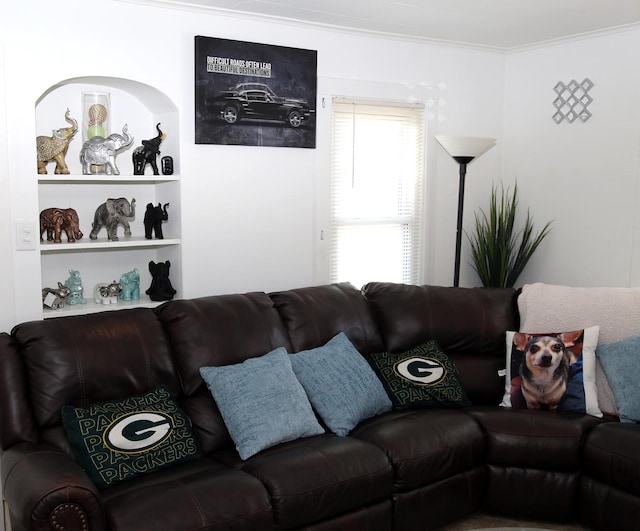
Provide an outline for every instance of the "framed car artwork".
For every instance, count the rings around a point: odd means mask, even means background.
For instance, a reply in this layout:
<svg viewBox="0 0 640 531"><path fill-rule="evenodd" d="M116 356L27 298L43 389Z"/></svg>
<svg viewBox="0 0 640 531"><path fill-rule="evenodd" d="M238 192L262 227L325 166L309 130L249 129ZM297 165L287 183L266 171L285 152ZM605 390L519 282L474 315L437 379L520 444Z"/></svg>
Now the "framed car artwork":
<svg viewBox="0 0 640 531"><path fill-rule="evenodd" d="M316 139L317 51L201 36L195 36L195 144L213 144L315 148Z"/></svg>

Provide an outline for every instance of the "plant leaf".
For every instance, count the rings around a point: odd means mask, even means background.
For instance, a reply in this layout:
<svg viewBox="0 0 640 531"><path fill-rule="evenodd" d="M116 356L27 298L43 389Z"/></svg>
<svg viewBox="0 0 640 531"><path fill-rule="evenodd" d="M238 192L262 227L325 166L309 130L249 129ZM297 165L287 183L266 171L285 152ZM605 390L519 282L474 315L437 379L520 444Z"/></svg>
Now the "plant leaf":
<svg viewBox="0 0 640 531"><path fill-rule="evenodd" d="M492 186L488 214L480 208L475 214L474 229L472 235L467 234L471 249L472 265L484 287L513 287L533 254L551 230L552 221L548 221L534 237L534 222L529 210L522 230L516 231L518 199L518 189L516 181L512 193L501 184L500 196L495 185Z"/></svg>

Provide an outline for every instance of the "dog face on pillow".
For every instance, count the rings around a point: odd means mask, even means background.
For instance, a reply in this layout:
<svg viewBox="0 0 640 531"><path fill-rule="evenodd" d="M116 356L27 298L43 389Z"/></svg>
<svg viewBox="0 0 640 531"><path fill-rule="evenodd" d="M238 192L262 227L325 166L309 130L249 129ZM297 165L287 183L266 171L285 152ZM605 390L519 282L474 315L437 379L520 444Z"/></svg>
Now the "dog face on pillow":
<svg viewBox="0 0 640 531"><path fill-rule="evenodd" d="M557 409L567 389L571 365L577 361L581 353L583 330L557 334L537 335L521 333L515 333L513 339L514 348L518 351L520 360L517 373L519 377L519 389L528 409ZM512 387L512 401L514 392L519 390Z"/></svg>

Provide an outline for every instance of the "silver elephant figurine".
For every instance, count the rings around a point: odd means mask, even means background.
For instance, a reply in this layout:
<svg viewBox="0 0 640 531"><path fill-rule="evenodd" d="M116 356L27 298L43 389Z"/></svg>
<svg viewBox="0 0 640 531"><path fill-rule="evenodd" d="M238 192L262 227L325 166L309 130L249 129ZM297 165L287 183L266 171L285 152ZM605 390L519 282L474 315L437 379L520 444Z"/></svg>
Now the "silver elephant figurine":
<svg viewBox="0 0 640 531"><path fill-rule="evenodd" d="M135 206L136 202L135 198L131 200L131 204L126 198L110 198L96 209L89 239L96 240L98 233L103 226L106 227L108 240L111 241L118 241L117 232L118 225L123 225L125 230L125 236L131 236L131 232L129 222L133 220L135 216Z"/></svg>
<svg viewBox="0 0 640 531"><path fill-rule="evenodd" d="M121 284L114 281L111 283L100 283L95 286L94 291L94 299L97 304L117 304L119 296L123 289Z"/></svg>
<svg viewBox="0 0 640 531"><path fill-rule="evenodd" d="M42 289L42 299L44 308L59 309L64 307L66 299L71 295L71 289L59 282L57 288L46 287Z"/></svg>
<svg viewBox="0 0 640 531"><path fill-rule="evenodd" d="M37 164L38 174L47 174L47 170L46 166L49 161L55 161L56 165L54 173L68 175L70 172L66 163L65 158L70 142L78 130L78 124L76 120L70 117L70 112L68 108L65 114L65 120L72 126L70 127L57 129L52 131L52 137L42 136L37 136L36 140L37 148Z"/></svg>
<svg viewBox="0 0 640 531"><path fill-rule="evenodd" d="M121 151L133 144L134 138L128 134L128 127L126 123L122 130L122 135L114 133L106 137L94 136L85 142L80 152L80 161L82 166L82 170L84 175L96 174L119 175L120 173L116 165L115 156Z"/></svg>

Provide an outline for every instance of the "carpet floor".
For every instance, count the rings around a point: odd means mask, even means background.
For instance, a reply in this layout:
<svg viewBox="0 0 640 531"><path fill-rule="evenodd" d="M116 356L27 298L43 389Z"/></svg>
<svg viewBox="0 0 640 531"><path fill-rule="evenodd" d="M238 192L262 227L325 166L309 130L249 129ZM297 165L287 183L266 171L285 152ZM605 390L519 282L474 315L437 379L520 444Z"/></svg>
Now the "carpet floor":
<svg viewBox="0 0 640 531"><path fill-rule="evenodd" d="M589 528L575 524L567 525L563 525L546 522L516 520L479 513L470 516L448 525L438 528L438 531L467 531L488 528L500 528L509 527L535 529L542 529L556 531L589 531Z"/></svg>

